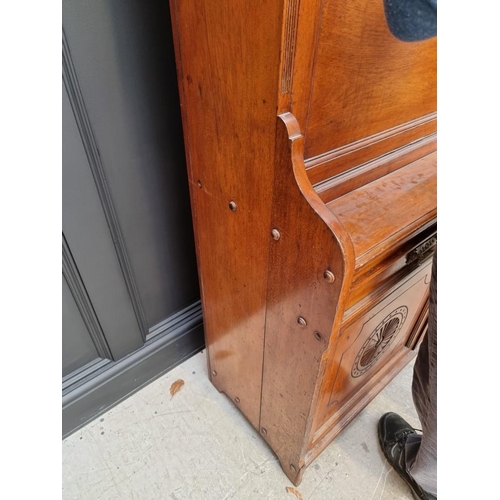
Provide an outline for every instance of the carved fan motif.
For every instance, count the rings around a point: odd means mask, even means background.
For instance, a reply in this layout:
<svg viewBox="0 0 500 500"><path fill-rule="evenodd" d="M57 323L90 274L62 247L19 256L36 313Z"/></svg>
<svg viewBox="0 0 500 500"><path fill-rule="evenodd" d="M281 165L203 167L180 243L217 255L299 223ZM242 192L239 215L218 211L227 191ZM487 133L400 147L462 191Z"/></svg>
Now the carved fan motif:
<svg viewBox="0 0 500 500"><path fill-rule="evenodd" d="M352 377L356 378L363 374L370 368L371 368L397 336L407 317L408 310L406 306L402 306L390 313L375 329L364 343L355 360L351 373Z"/></svg>

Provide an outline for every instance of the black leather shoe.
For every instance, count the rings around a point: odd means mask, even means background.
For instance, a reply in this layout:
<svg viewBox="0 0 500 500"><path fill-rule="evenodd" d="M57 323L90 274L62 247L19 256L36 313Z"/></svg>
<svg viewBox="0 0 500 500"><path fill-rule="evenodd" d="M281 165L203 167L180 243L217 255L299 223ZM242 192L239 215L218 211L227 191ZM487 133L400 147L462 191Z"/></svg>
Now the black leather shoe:
<svg viewBox="0 0 500 500"><path fill-rule="evenodd" d="M405 481L410 488L414 498L420 500L437 500L437 497L423 490L407 471L405 461L405 444L409 435L416 434L416 430L398 414L390 412L385 414L380 418L378 426L378 434L380 445L386 458L390 464Z"/></svg>

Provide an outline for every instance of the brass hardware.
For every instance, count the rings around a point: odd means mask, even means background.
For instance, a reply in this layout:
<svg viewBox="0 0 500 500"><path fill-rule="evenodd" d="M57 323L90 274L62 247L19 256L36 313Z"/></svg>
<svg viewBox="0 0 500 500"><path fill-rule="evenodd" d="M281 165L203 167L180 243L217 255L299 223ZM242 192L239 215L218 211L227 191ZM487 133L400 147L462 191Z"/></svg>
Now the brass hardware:
<svg viewBox="0 0 500 500"><path fill-rule="evenodd" d="M235 212L237 209L237 204L233 201L232 200L229 204L229 207L231 211Z"/></svg>
<svg viewBox="0 0 500 500"><path fill-rule="evenodd" d="M277 229L273 229L271 232L273 239L277 241L278 240L279 240L281 236L279 231Z"/></svg>
<svg viewBox="0 0 500 500"><path fill-rule="evenodd" d="M437 243L437 236L432 236L418 246L407 254L406 264L409 264L415 262L419 265L434 253L435 247Z"/></svg>
<svg viewBox="0 0 500 500"><path fill-rule="evenodd" d="M299 316L297 320L297 323L302 327L308 326L307 325L307 321L301 316Z"/></svg>
<svg viewBox="0 0 500 500"><path fill-rule="evenodd" d="M325 280L329 283L333 283L335 280L335 276L330 270L326 270L323 275Z"/></svg>

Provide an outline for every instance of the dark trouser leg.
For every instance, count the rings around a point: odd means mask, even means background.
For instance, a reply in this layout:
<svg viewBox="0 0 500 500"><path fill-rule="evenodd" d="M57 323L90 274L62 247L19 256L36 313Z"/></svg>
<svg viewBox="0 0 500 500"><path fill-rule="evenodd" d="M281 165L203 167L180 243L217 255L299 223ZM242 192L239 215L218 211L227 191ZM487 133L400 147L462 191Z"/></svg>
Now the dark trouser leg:
<svg viewBox="0 0 500 500"><path fill-rule="evenodd" d="M424 490L437 496L437 251L434 256L430 289L428 330L423 340L415 363L412 390L414 403L422 426L422 436L409 436L406 445L406 462L408 471Z"/></svg>

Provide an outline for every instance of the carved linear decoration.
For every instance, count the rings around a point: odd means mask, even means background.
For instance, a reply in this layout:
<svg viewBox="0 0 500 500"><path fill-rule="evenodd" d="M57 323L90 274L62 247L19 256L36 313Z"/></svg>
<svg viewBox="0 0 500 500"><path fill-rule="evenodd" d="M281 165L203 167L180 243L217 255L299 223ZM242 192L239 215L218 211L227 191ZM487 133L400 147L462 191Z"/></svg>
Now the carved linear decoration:
<svg viewBox="0 0 500 500"><path fill-rule="evenodd" d="M402 124L348 144L334 149L313 157L305 159L306 168L309 169L313 168L320 164L345 155L357 150L361 149L389 138L394 137L415 128L434 122L438 114L434 112L429 114L407 122Z"/></svg>
<svg viewBox="0 0 500 500"><path fill-rule="evenodd" d="M356 378L362 375L374 365L394 340L401 329L406 319L409 309L405 306L401 306L389 314L375 329L365 342L357 355L351 371L352 377Z"/></svg>
<svg viewBox="0 0 500 500"><path fill-rule="evenodd" d="M434 152L437 146L436 138L436 134L432 134L393 151L382 155L363 163L358 166L334 175L314 185L314 188L323 201L327 202L348 193L398 169ZM324 172L329 175L327 171Z"/></svg>
<svg viewBox="0 0 500 500"><path fill-rule="evenodd" d="M143 340L146 341L148 330L145 314L143 310L124 240L109 188L99 152L89 119L80 87L65 34L63 29L62 38L62 73L63 79L85 151L112 238L118 259Z"/></svg>
<svg viewBox="0 0 500 500"><path fill-rule="evenodd" d="M286 19L284 38L283 46L284 54L282 65L281 84L281 93L284 94L290 92L292 84L292 77L293 63L296 44L298 12L299 8L299 0L289 0L286 4L286 9L285 13Z"/></svg>
<svg viewBox="0 0 500 500"><path fill-rule="evenodd" d="M429 142L435 142L436 120L436 114L432 113L423 117L365 138L305 160L308 175L313 185L317 185L356 167L378 159L389 153L398 155L409 151ZM422 141L419 146L416 141ZM404 149L398 152L399 147Z"/></svg>

